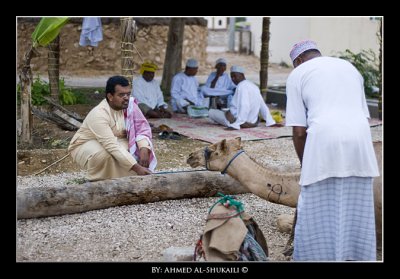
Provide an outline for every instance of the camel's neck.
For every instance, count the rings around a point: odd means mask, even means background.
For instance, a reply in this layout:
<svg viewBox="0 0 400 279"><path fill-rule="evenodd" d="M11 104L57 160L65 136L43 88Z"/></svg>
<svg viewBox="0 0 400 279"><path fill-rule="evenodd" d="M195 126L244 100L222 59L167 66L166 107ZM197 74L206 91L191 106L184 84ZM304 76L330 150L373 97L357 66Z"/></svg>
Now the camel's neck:
<svg viewBox="0 0 400 279"><path fill-rule="evenodd" d="M242 153L232 161L226 172L238 181L256 195L271 202L286 205L292 207L296 207L298 198L300 192L299 179L300 173L282 174L272 170L264 168L249 158L247 154Z"/></svg>

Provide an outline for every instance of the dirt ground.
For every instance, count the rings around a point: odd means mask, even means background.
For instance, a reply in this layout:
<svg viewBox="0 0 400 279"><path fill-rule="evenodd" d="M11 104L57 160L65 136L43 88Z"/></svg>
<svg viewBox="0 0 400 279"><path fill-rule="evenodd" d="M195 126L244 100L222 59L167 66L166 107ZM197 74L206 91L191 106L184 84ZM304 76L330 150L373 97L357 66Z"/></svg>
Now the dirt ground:
<svg viewBox="0 0 400 279"><path fill-rule="evenodd" d="M64 157L67 153L67 147L71 139L76 131L67 131L63 130L55 124L40 119L34 116L33 123L33 145L28 149L21 145L18 146L17 153L18 164L17 165L17 174L21 176L36 174L58 160ZM163 139L158 139L158 133L153 132L153 142L158 162L158 169L190 167L186 163L186 159L190 153L199 148L208 144L204 142L183 137L179 140ZM59 162L53 165L40 175L51 174L56 174L62 172L76 172L81 170L71 159L72 158L68 156ZM87 114L94 105L74 105L70 106L66 106L66 108L83 116Z"/></svg>
<svg viewBox="0 0 400 279"><path fill-rule="evenodd" d="M64 157L67 153L66 148L76 131L64 131L55 124L40 119L34 115L33 120L33 143L30 147L17 144L17 174L22 176L34 174L42 170L51 164ZM186 163L187 155L194 150L207 144L207 143L183 137L181 140L163 140L157 138L158 134L153 132L154 144L158 161L158 169L189 167ZM214 70L215 62L217 59L222 57L228 60L228 66L235 65L243 66L246 70L246 74L257 74L260 69L260 65L259 58L253 55L241 55L236 53L222 52L208 52L207 67L199 70L199 74L208 74ZM104 96L93 92L88 94L90 104L81 104L64 107L85 117L89 111L102 100ZM42 174L54 174L62 172L74 172L80 170L78 166L72 162L69 156L45 170ZM291 71L291 68L287 68L274 64L270 64L269 73L286 73Z"/></svg>

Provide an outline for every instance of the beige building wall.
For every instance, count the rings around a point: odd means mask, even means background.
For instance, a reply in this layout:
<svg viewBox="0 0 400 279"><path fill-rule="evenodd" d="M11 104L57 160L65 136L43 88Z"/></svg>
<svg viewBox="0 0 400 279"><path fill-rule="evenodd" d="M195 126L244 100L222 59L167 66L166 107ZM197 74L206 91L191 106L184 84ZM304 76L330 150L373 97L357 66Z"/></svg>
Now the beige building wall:
<svg viewBox="0 0 400 279"><path fill-rule="evenodd" d="M289 57L289 53L291 48L295 43L304 39L311 39L316 41L323 55L334 55L341 51L348 49L355 53L365 50L372 49L377 56L379 53L379 44L377 34L379 26L379 21L370 17L271 17L270 34L270 53L269 62L276 63L284 62L290 65L292 64ZM262 17L248 17L247 19L251 24L253 52L256 56L260 56L261 46L262 22Z"/></svg>

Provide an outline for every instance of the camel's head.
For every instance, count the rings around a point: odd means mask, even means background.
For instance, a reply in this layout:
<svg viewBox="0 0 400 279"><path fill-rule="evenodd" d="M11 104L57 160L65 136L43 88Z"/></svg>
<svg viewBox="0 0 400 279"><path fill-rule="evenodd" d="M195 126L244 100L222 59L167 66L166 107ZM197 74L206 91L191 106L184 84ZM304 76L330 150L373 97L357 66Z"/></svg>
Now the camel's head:
<svg viewBox="0 0 400 279"><path fill-rule="evenodd" d="M227 165L233 154L237 153L241 148L241 139L240 137L233 139L226 140L226 139L219 142L208 146L202 149L196 151L190 154L187 162L190 166L194 168L200 166L204 166L209 170L218 171L222 171Z"/></svg>

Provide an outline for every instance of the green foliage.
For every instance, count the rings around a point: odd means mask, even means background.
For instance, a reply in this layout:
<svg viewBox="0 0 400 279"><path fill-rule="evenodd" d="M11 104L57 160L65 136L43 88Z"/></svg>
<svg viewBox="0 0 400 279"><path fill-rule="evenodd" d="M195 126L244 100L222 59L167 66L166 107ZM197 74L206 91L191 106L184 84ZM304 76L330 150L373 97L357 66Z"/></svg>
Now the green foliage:
<svg viewBox="0 0 400 279"><path fill-rule="evenodd" d="M290 68L290 67L287 63L282 60L279 64L280 67L286 68Z"/></svg>
<svg viewBox="0 0 400 279"><path fill-rule="evenodd" d="M75 179L68 180L66 184L68 185L71 184L82 184L90 181L85 178L73 178Z"/></svg>
<svg viewBox="0 0 400 279"><path fill-rule="evenodd" d="M87 103L87 99L84 93L65 87L65 81L62 77L59 82L59 101L61 105L67 105L82 104ZM31 97L32 105L38 106L48 103L42 96L50 96L50 91L49 84L38 76L33 80L31 91ZM20 105L21 93L21 86L19 83L17 86L17 101Z"/></svg>
<svg viewBox="0 0 400 279"><path fill-rule="evenodd" d="M74 88L69 88L69 91L74 95L76 100L75 103L78 104L87 104L88 102L86 94L85 94L78 89Z"/></svg>
<svg viewBox="0 0 400 279"><path fill-rule="evenodd" d="M32 37L33 47L42 46L46 46L57 37L59 33L61 28L67 23L68 19L67 17L43 17L37 26L32 34Z"/></svg>
<svg viewBox="0 0 400 279"><path fill-rule="evenodd" d="M77 103L77 98L74 94L69 88L65 88L65 82L63 78L61 78L59 82L59 100L61 105L72 105Z"/></svg>
<svg viewBox="0 0 400 279"><path fill-rule="evenodd" d="M48 96L50 95L50 91L48 83L43 80L38 76L33 80L31 91L31 96L32 104L35 105L41 105L48 102L42 97L44 96Z"/></svg>
<svg viewBox="0 0 400 279"><path fill-rule="evenodd" d="M50 92L48 83L43 80L38 76L33 80L33 81L31 89L31 101L33 105L41 105L47 102L43 97L44 96L49 96ZM19 105L21 101L21 86L19 82L17 85L17 101Z"/></svg>
<svg viewBox="0 0 400 279"><path fill-rule="evenodd" d="M49 146L52 148L68 148L70 140L71 139L50 139L49 142Z"/></svg>
<svg viewBox="0 0 400 279"><path fill-rule="evenodd" d="M362 76L364 80L364 87L365 93L368 97L373 98L378 98L379 94L375 88L379 88L379 74L380 76L379 68L377 64L378 62L376 58L375 53L371 50L365 51L367 50L362 50L360 53L356 54L347 49L345 52L339 53L339 57L348 61L355 66Z"/></svg>

